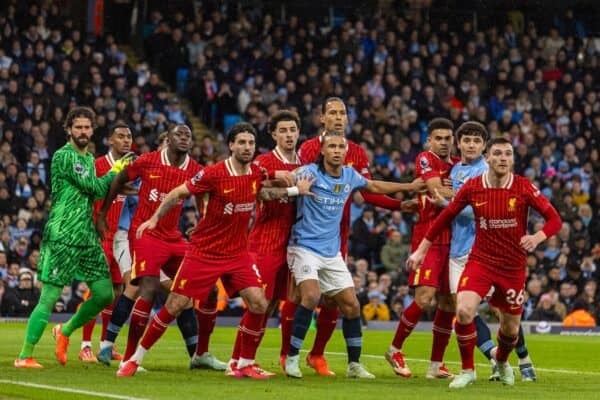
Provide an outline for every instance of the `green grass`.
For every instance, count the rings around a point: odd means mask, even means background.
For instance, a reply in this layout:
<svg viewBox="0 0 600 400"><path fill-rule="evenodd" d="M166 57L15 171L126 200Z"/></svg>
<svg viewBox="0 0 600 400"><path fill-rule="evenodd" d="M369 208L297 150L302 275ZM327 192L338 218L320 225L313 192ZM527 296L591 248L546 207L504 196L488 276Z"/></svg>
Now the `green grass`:
<svg viewBox="0 0 600 400"><path fill-rule="evenodd" d="M165 335L147 355L144 365L151 372L144 374L140 373L129 379L115 377L116 363L109 368L102 365L83 364L77 359L80 331L73 334L67 367L60 366L53 357L54 344L48 327L35 352L36 359L46 367L41 370L18 370L11 366L19 351L26 326L21 323L0 323L0 399L94 399L99 397L26 386L22 384L36 384L147 399L280 399L284 400L381 399L495 399L600 399L600 368L598 362L600 351L600 339L592 337L570 337L531 335L527 337L529 349L538 371L539 381L535 383L522 383L518 373L515 387L505 387L498 383L486 381L490 370L481 354L477 356L479 379L473 386L461 391L449 391L447 380L433 381L424 379L430 349L431 333L414 333L405 346L408 362L415 376L409 379L396 377L382 357L392 338L393 332L373 331L365 330L362 362L378 377L372 381L358 381L345 379L345 350L340 331L336 332L327 350L331 368L337 372L337 377L326 378L315 376L312 370L304 367L305 379L294 380L281 375L278 365L279 329L269 329L258 354L258 360L264 368L279 373L276 377L268 381L230 379L217 371L188 371L188 360L177 327L170 327ZM229 357L235 332L232 328L217 328L211 340L211 351L225 361ZM446 355L447 364L454 373L459 369L457 346L453 336ZM126 331L119 338L119 348L123 350ZM313 336L310 332L304 347L312 343Z"/></svg>

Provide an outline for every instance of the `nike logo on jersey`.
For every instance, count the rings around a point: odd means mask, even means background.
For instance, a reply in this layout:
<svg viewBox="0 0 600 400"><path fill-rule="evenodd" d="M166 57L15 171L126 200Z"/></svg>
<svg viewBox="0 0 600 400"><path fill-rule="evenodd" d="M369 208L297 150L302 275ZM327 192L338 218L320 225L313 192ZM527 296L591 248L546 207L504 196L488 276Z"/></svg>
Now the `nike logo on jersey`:
<svg viewBox="0 0 600 400"><path fill-rule="evenodd" d="M233 192L235 189L233 188L231 189L224 189L223 193L226 194Z"/></svg>
<svg viewBox="0 0 600 400"><path fill-rule="evenodd" d="M160 175L150 174L149 177L151 179L157 179L161 177Z"/></svg>
<svg viewBox="0 0 600 400"><path fill-rule="evenodd" d="M475 203L475 207L479 207L484 205L488 203L487 201L483 202L477 202Z"/></svg>

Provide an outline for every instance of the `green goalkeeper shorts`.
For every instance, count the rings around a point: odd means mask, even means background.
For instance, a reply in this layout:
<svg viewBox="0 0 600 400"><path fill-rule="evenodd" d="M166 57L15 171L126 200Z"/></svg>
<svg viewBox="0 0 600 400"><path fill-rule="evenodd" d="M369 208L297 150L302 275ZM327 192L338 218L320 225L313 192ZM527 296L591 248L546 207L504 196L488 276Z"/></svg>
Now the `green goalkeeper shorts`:
<svg viewBox="0 0 600 400"><path fill-rule="evenodd" d="M110 279L111 277L106 259L100 243L95 246L87 246L79 247L58 242L48 241L50 242L42 242L40 253L40 259L38 269L42 271L39 278L42 282L60 286L71 285L73 279L88 282L92 282L104 279Z"/></svg>

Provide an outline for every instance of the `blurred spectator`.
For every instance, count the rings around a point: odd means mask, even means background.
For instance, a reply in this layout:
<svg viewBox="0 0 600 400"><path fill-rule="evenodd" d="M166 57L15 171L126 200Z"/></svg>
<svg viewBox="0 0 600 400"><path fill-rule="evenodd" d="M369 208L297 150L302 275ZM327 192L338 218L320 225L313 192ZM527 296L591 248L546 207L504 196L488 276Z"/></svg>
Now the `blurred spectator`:
<svg viewBox="0 0 600 400"><path fill-rule="evenodd" d="M386 272L389 273L394 281L402 274L403 264L406 260L409 250L409 246L403 242L402 234L396 230L388 230L387 240L381 251L381 256L380 256L382 264Z"/></svg>
<svg viewBox="0 0 600 400"><path fill-rule="evenodd" d="M536 321L559 322L563 320L563 319L560 315L555 309L555 303L550 294L546 293L541 296L537 307L532 313L529 318L530 321Z"/></svg>
<svg viewBox="0 0 600 400"><path fill-rule="evenodd" d="M34 285L34 275L28 268L21 268L18 277L18 285L5 291L3 297L1 314L10 317L28 317L31 313L33 309L38 303L40 295L40 291Z"/></svg>
<svg viewBox="0 0 600 400"><path fill-rule="evenodd" d="M373 320L384 321L390 321L390 311L385 301L385 297L382 293L377 290L373 290L368 292L368 296L369 302L363 306L362 311L363 316L364 320L369 321Z"/></svg>

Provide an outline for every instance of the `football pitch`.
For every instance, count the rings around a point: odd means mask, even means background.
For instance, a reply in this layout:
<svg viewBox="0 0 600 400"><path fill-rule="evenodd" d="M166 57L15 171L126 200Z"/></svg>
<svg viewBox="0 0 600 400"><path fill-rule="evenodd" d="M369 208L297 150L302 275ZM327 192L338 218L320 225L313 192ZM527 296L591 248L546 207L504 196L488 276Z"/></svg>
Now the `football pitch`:
<svg viewBox="0 0 600 400"><path fill-rule="evenodd" d="M68 365L62 366L53 358L54 344L49 325L35 351L35 357L45 368L41 370L17 370L12 365L21 345L25 329L25 323L0 323L0 399L34 399L51 400L90 399L279 399L284 400L381 399L509 399L600 399L600 339L596 337L564 337L553 335L529 335L526 340L538 374L539 382L521 382L517 367L515 387L504 387L499 382L487 382L490 370L487 360L477 353L478 381L473 385L461 391L449 390L447 380L429 380L424 378L428 363L432 334L416 332L407 340L404 351L414 376L409 379L396 377L382 356L392 340L393 332L365 330L362 363L378 378L374 380L353 380L345 378L346 355L341 330L336 331L326 351L331 368L338 374L334 377L318 377L311 369L303 367L304 378L300 380L287 378L278 367L279 329L268 329L257 357L263 368L277 373L276 377L266 381L230 378L219 372L188 369L188 359L178 329L172 326L146 357L144 365L149 371L130 378L115 377L117 363L109 367L98 364L83 364L77 357L81 332L77 331L72 335ZM229 357L235 333L235 329L218 327L211 338L211 352L225 361ZM458 372L460 367L456 341L453 335L446 354L447 366L454 372ZM118 341L118 349L123 350L126 333L124 329ZM304 349L311 347L314 332L310 331ZM510 363L516 368L516 360L513 353ZM100 327L96 326L96 342Z"/></svg>

